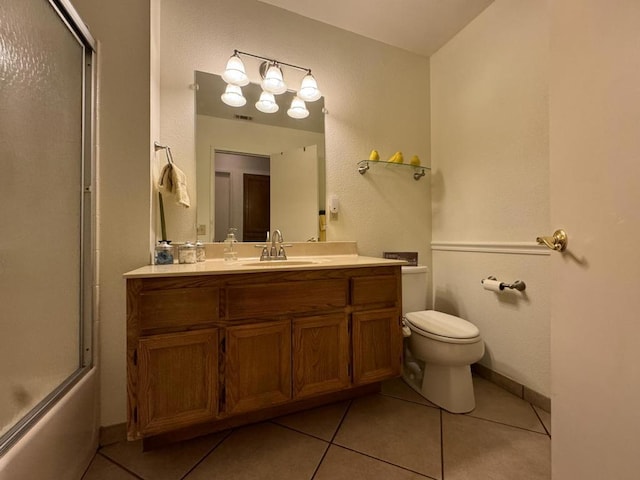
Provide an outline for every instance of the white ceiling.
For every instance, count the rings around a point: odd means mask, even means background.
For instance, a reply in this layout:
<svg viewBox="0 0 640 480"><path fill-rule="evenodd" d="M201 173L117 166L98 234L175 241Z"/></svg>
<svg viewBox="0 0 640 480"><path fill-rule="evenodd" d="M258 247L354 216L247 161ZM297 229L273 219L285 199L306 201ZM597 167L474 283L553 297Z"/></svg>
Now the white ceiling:
<svg viewBox="0 0 640 480"><path fill-rule="evenodd" d="M494 0L258 0L301 15L425 56L430 56L484 10Z"/></svg>

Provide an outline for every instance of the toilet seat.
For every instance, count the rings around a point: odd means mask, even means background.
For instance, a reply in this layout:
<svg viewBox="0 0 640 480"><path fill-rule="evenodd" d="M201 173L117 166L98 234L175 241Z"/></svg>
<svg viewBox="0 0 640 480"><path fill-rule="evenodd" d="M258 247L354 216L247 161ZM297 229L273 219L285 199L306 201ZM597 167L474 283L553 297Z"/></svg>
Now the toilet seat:
<svg viewBox="0 0 640 480"><path fill-rule="evenodd" d="M455 316L432 310L412 312L406 314L407 325L415 333L429 338L447 343L465 344L480 341L480 333L478 328L470 322Z"/></svg>

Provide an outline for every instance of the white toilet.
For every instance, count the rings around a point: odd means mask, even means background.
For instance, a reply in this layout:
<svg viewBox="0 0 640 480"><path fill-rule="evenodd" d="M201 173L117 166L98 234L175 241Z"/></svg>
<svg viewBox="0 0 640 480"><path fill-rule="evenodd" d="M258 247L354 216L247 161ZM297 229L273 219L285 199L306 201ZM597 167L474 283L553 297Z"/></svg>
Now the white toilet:
<svg viewBox="0 0 640 480"><path fill-rule="evenodd" d="M402 294L404 322L411 334L405 339L404 379L418 392L433 403L452 413L467 413L476 407L470 368L471 363L478 361L484 355L484 343L476 326L461 318L432 310L426 310L428 290L427 279L428 268L424 266L402 266Z"/></svg>

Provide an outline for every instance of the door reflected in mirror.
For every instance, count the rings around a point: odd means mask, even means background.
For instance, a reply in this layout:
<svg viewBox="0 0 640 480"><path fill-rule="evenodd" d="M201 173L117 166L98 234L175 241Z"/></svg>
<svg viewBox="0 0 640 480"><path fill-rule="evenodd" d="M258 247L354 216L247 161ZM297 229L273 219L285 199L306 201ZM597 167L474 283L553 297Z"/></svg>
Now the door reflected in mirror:
<svg viewBox="0 0 640 480"><path fill-rule="evenodd" d="M318 238L318 213L325 208L324 99L306 105L311 113L307 119L295 120L285 114L293 92L275 96L281 110L276 114L266 114L255 109L261 90L260 85L250 84L242 89L248 103L243 108L234 108L226 105L219 99L227 84L217 75L196 71L196 131L197 207L198 239L202 241L223 241L229 228L236 228L239 241L265 241L267 230L281 229L287 241L305 241Z"/></svg>

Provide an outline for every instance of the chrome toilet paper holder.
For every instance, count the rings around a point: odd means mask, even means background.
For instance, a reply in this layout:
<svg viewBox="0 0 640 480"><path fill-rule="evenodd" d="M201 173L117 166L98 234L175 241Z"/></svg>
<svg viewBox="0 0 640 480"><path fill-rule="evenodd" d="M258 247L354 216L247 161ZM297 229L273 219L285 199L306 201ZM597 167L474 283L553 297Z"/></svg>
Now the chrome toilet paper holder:
<svg viewBox="0 0 640 480"><path fill-rule="evenodd" d="M504 290L505 288L518 290L519 291L524 291L526 288L526 283L520 280L517 280L512 283L510 283L500 282L500 287L499 285L500 290ZM497 280L497 278L493 276L489 276L486 280L498 281ZM484 283L484 278L480 283Z"/></svg>

